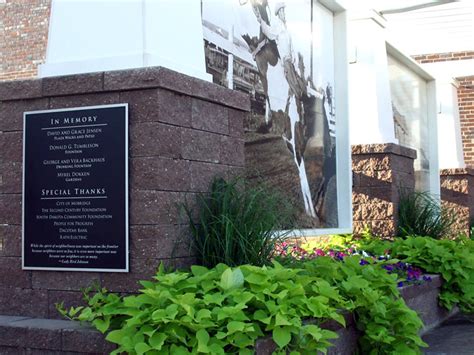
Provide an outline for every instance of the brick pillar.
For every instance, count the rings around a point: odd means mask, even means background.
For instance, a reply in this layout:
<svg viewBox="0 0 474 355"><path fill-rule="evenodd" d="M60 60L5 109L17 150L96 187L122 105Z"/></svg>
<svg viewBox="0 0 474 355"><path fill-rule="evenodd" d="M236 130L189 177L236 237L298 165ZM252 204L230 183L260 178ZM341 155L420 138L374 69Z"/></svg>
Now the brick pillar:
<svg viewBox="0 0 474 355"><path fill-rule="evenodd" d="M416 157L416 150L390 143L384 144L356 145L352 147L353 193L353 219L354 235L360 234L367 226L374 235L385 238L394 236L397 230L399 198L402 191L413 191L415 186L415 177L413 163Z"/></svg>
<svg viewBox="0 0 474 355"><path fill-rule="evenodd" d="M174 267L186 267L195 261L189 245L190 234L186 233L187 221L179 212L177 205L185 201L193 202L197 193L206 192L213 177L217 175L228 176L244 173L244 135L243 122L250 108L249 96L160 67L147 68L73 75L30 80L0 82L0 314L55 318L60 317L53 304L64 301L67 306L80 304L82 289L94 282L114 292L135 292L139 287L138 280L149 279L161 262ZM130 273L119 273L56 271L29 271L21 269L22 156L23 112L40 110L113 104L129 103L129 119Z"/></svg>
<svg viewBox="0 0 474 355"><path fill-rule="evenodd" d="M465 164L469 167L474 167L474 76L456 78L459 82L458 95L459 111L461 128L461 132L463 147Z"/></svg>
<svg viewBox="0 0 474 355"><path fill-rule="evenodd" d="M470 168L464 169L445 169L440 171L441 193L441 197L443 205L454 209L457 214L456 222L453 228L453 235L461 233L469 235L469 230L470 222L474 217L474 169Z"/></svg>

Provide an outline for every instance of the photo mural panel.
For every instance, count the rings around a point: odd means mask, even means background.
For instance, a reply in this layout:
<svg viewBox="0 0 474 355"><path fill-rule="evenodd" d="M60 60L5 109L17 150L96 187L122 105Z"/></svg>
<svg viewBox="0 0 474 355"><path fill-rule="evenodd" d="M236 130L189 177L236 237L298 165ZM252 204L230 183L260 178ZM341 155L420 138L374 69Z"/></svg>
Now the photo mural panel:
<svg viewBox="0 0 474 355"><path fill-rule="evenodd" d="M323 6L310 0L275 1L269 0L202 0L202 16L207 73L211 74L215 83L247 93L251 96L251 113L245 124L246 140L245 144L247 170L249 179L263 179L287 196L298 211L298 229L339 228L337 196L336 153L336 115L334 95L334 60L333 13Z"/></svg>

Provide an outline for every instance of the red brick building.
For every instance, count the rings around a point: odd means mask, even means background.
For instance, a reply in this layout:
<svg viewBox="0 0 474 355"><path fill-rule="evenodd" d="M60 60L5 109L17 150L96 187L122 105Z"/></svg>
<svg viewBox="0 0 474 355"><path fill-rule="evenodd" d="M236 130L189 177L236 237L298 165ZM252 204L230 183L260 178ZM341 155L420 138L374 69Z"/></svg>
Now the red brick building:
<svg viewBox="0 0 474 355"><path fill-rule="evenodd" d="M0 54L1 58L0 75L0 81L29 78L37 76L37 66L45 61L51 0L0 0Z"/></svg>
<svg viewBox="0 0 474 355"><path fill-rule="evenodd" d="M467 167L474 167L474 75L470 76L456 78L459 84L458 91L458 95L459 109L464 156L465 163ZM413 58L421 64L435 63L440 62L457 61L470 60L474 59L474 51L464 51L460 52L440 53L418 55Z"/></svg>

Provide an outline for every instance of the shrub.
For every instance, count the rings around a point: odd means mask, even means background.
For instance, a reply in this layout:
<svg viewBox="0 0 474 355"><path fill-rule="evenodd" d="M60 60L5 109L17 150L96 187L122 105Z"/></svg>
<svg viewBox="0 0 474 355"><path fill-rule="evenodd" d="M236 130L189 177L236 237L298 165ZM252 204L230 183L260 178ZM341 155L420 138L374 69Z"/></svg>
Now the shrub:
<svg viewBox="0 0 474 355"><path fill-rule="evenodd" d="M422 323L416 312L408 308L401 297L397 288L397 274L388 274L381 264L374 261L368 261L358 256L344 257L344 263L327 257L320 257L303 263L305 270L328 281L332 287L336 287L342 297L350 302L350 306L346 308L354 313L357 327L362 333L359 341L360 353L365 354L419 354L419 346L427 346L418 336Z"/></svg>
<svg viewBox="0 0 474 355"><path fill-rule="evenodd" d="M469 224L469 229L467 237L472 240L474 240L474 218L471 218Z"/></svg>
<svg viewBox="0 0 474 355"><path fill-rule="evenodd" d="M439 200L427 192L414 192L402 194L399 206L399 222L398 235L403 238L409 236L427 236L438 239L451 235L451 228L456 220L456 214L452 209L442 206Z"/></svg>
<svg viewBox="0 0 474 355"><path fill-rule="evenodd" d="M457 304L462 311L471 313L474 312L474 241L465 238L457 240L436 240L431 238L421 237L408 237L404 240L398 239L392 243L373 240L362 247L374 253L381 253L385 250L390 249L391 256L419 267L429 273L433 273L440 274L444 280L439 298L442 305L449 309Z"/></svg>
<svg viewBox="0 0 474 355"><path fill-rule="evenodd" d="M349 257L342 263L327 257L322 257L297 267L287 268L275 262L273 266L258 267L247 265L232 269L222 264L210 269L200 266L193 266L191 272L165 272L161 267L154 281L142 281L143 288L138 295L122 297L100 290L92 295L86 294L87 307L72 308L69 312L61 311L70 318L90 322L100 331L107 334L106 339L118 345L115 355L124 352L132 354L182 354L197 353L226 354L253 354L256 339L270 334L277 346L276 354L286 354L290 352L314 354L320 351L325 352L330 345L330 340L337 337L336 333L321 328L321 323L331 318L344 326L345 320L340 311L346 310L355 312L358 328L364 332L360 342L363 353L419 353L419 346L425 345L417 335L422 324L416 313L408 308L400 297L395 284L396 277L373 265L360 266L361 257ZM312 317L315 322L304 322Z"/></svg>
<svg viewBox="0 0 474 355"><path fill-rule="evenodd" d="M198 194L196 200L196 206L199 216L195 218L195 211L187 204L183 206L187 215L199 261L203 266L212 267L220 263L232 266L236 266L245 264L258 265L270 264L275 244L280 242L285 238L285 234L275 235L276 231L290 227L293 214L292 209L280 194L263 185L251 186L240 179L233 180L228 182L221 178L217 178L213 180L209 194Z"/></svg>

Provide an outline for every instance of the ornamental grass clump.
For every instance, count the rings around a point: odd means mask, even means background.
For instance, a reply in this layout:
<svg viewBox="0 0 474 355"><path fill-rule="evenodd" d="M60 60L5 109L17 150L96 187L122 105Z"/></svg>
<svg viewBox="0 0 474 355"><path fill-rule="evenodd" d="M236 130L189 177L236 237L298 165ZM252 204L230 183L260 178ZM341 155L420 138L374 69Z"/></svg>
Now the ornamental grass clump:
<svg viewBox="0 0 474 355"><path fill-rule="evenodd" d="M188 218L199 263L210 268L220 263L232 266L247 264L259 266L270 264L274 251L275 244L285 239L285 234L275 235L276 230L290 229L294 213L291 207L281 194L271 190L264 185L252 186L241 179L227 181L221 178L214 178L209 194L197 194L196 203L192 209L188 203L183 206Z"/></svg>
<svg viewBox="0 0 474 355"><path fill-rule="evenodd" d="M437 239L445 238L452 234L452 225L456 222L457 216L454 210L443 206L438 198L436 198L428 192L413 192L403 194L400 200L399 207L399 219L398 236L404 238L411 236L425 236Z"/></svg>

